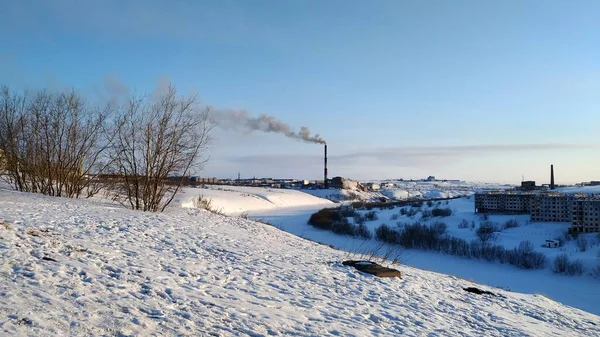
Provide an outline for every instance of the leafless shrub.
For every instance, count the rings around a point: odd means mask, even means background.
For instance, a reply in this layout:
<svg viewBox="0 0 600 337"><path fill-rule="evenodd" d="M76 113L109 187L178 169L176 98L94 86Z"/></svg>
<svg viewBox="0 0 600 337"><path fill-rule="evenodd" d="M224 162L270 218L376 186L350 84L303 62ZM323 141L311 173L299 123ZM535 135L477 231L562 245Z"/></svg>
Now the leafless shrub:
<svg viewBox="0 0 600 337"><path fill-rule="evenodd" d="M249 212L247 211L243 212L239 215L239 217L244 219L248 219L249 215Z"/></svg>
<svg viewBox="0 0 600 337"><path fill-rule="evenodd" d="M163 211L171 202L185 181L185 177L202 169L208 159L205 155L211 139L210 134L214 124L209 116L208 109L199 109L197 97L178 97L176 89L171 85L165 93L154 99L148 97L132 98L120 112L114 126L115 137L109 152L113 164L110 169L120 177L116 194L124 196L123 203L134 209L146 211Z"/></svg>
<svg viewBox="0 0 600 337"><path fill-rule="evenodd" d="M104 127L111 111L110 105L103 108L91 108L79 94L73 91L58 93L43 91L30 95L26 92L20 94L11 92L8 87L4 86L0 88L0 146L2 169L5 173L4 178L18 191L35 192L53 196L79 197L86 188L87 196L93 195L98 190L90 188L94 175L101 172L107 163L103 156L108 146L109 137Z"/></svg>
<svg viewBox="0 0 600 337"><path fill-rule="evenodd" d="M503 225L503 229L507 229L520 227L520 223L515 219L508 219Z"/></svg>
<svg viewBox="0 0 600 337"><path fill-rule="evenodd" d="M584 269L582 262L580 260L570 261L567 255L563 253L557 256L554 261L553 268L554 273L562 273L568 275L583 275Z"/></svg>
<svg viewBox="0 0 600 337"><path fill-rule="evenodd" d="M583 252L587 250L588 246L588 241L585 237L581 236L579 236L576 241L579 251Z"/></svg>
<svg viewBox="0 0 600 337"><path fill-rule="evenodd" d="M480 224L480 226L476 232L477 237L483 242L493 241L496 237L496 233L498 230L496 226L490 222L489 221L485 221Z"/></svg>
<svg viewBox="0 0 600 337"><path fill-rule="evenodd" d="M193 204L195 208L203 209L209 211L213 213L222 215L226 215L222 210L222 209L215 208L213 204L212 203L212 199L206 198L202 195L200 195L193 199Z"/></svg>
<svg viewBox="0 0 600 337"><path fill-rule="evenodd" d="M468 220L464 219L463 218L459 224L458 223L458 228L469 228L469 224Z"/></svg>

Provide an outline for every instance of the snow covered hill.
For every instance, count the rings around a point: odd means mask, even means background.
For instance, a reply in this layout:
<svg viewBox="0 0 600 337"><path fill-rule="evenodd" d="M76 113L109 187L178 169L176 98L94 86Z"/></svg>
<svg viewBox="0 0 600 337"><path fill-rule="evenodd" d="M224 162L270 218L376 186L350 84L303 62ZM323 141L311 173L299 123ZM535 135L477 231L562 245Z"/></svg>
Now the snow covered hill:
<svg viewBox="0 0 600 337"><path fill-rule="evenodd" d="M337 335L378 336L419 335L440 336L596 336L600 335L600 317L561 304L539 295L525 295L477 285L463 279L401 266L404 279L377 279L340 265L348 254L297 237L267 225L239 218L221 216L197 209L173 207L162 215L127 210L116 204L94 200L72 200L0 190L0 334L38 336L95 335L120 336L145 335L278 336L316 336ZM476 295L462 290L466 286L475 286L497 293L498 297Z"/></svg>
<svg viewBox="0 0 600 337"><path fill-rule="evenodd" d="M219 185L205 185L204 188L184 188L182 194L177 196L179 204L184 207L194 207L194 200L199 196L211 201L211 206L214 210L218 210L229 215L238 215L244 212L251 212L259 210L269 210L288 207L297 207L308 206L325 207L332 206L334 202L295 190L254 187Z"/></svg>

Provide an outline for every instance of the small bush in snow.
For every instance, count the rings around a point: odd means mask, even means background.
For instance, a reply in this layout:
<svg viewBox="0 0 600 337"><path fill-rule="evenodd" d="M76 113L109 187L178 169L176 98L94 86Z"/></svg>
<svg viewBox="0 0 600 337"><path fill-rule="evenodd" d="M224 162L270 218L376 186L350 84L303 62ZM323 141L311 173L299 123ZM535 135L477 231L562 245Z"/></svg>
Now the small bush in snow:
<svg viewBox="0 0 600 337"><path fill-rule="evenodd" d="M432 216L437 217L439 216L444 217L452 215L452 210L449 208L435 208L431 210L431 212Z"/></svg>
<svg viewBox="0 0 600 337"><path fill-rule="evenodd" d="M430 225L430 229L431 228L440 235L445 234L447 229L447 224L443 222L439 222L439 221Z"/></svg>
<svg viewBox="0 0 600 337"><path fill-rule="evenodd" d="M428 202L427 200L427 205L428 207L432 207L434 204L435 203L431 200L429 200Z"/></svg>
<svg viewBox="0 0 600 337"><path fill-rule="evenodd" d="M503 229L515 228L520 226L520 223L515 219L509 219L511 220L507 220L503 225Z"/></svg>
<svg viewBox="0 0 600 337"><path fill-rule="evenodd" d="M390 218L390 220L397 220L399 217L399 215L397 214L392 214Z"/></svg>
<svg viewBox="0 0 600 337"><path fill-rule="evenodd" d="M342 218L345 219L340 222L336 222L331 225L331 231L337 234L353 236L355 235L355 226L351 224L347 221L347 218Z"/></svg>
<svg viewBox="0 0 600 337"><path fill-rule="evenodd" d="M355 235L359 237L367 239L371 239L373 235L372 236L372 232L368 229L364 223L363 223L356 226L355 231Z"/></svg>
<svg viewBox="0 0 600 337"><path fill-rule="evenodd" d="M574 275L578 276L583 274L584 270L583 264L580 260L570 261L566 254L559 254L555 259L553 265L553 271L556 273L560 273L573 276Z"/></svg>
<svg viewBox="0 0 600 337"><path fill-rule="evenodd" d="M409 217L413 217L420 212L418 211L420 210L413 208L409 209L406 215Z"/></svg>
<svg viewBox="0 0 600 337"><path fill-rule="evenodd" d="M514 264L523 269L540 269L544 267L547 263L545 254L540 253L534 251L534 247L532 241L522 241L519 246L513 250L516 254L518 260Z"/></svg>
<svg viewBox="0 0 600 337"><path fill-rule="evenodd" d="M357 213L355 209L353 207L349 206L342 206L340 210L342 216L347 217L354 217Z"/></svg>
<svg viewBox="0 0 600 337"><path fill-rule="evenodd" d="M469 224L468 220L464 219L463 218L459 224L458 223L458 228L469 228Z"/></svg>
<svg viewBox="0 0 600 337"><path fill-rule="evenodd" d="M482 222L476 232L477 237L483 242L493 241L496 237L497 228L494 224L488 221L484 221L486 222Z"/></svg>
<svg viewBox="0 0 600 337"><path fill-rule="evenodd" d="M375 234L376 239L383 242L390 243L394 244L399 243L398 232L387 225L386 224L382 224L376 229Z"/></svg>
<svg viewBox="0 0 600 337"><path fill-rule="evenodd" d="M400 209L400 215L406 215L407 213L407 209L403 207L401 208Z"/></svg>
<svg viewBox="0 0 600 337"><path fill-rule="evenodd" d="M225 213L220 209L215 208L212 204L212 199L206 198L202 196L204 195L200 195L193 199L193 204L195 208L198 208L206 210L216 214L225 215Z"/></svg>
<svg viewBox="0 0 600 337"><path fill-rule="evenodd" d="M203 195L199 195L194 199L193 200L193 204L195 208L199 208L211 211L213 207L212 206L212 199L204 198Z"/></svg>
<svg viewBox="0 0 600 337"><path fill-rule="evenodd" d="M378 217L376 212L374 211L370 211L365 214L366 221L373 221L378 220Z"/></svg>
<svg viewBox="0 0 600 337"><path fill-rule="evenodd" d="M580 235L577 239L577 246L579 250L579 251L583 252L587 250L588 245L588 241L585 237L581 236Z"/></svg>
<svg viewBox="0 0 600 337"><path fill-rule="evenodd" d="M358 213L353 217L355 223L358 224L364 224L366 220L364 216L360 213L356 212Z"/></svg>
<svg viewBox="0 0 600 337"><path fill-rule="evenodd" d="M308 221L309 224L314 227L327 230L331 230L333 224L342 221L342 217L340 213L337 209L323 209L313 214L312 214Z"/></svg>
<svg viewBox="0 0 600 337"><path fill-rule="evenodd" d="M429 210L424 210L421 215L421 219L425 220L431 217L432 216L432 212Z"/></svg>
<svg viewBox="0 0 600 337"><path fill-rule="evenodd" d="M569 263L569 259L567 255L567 254L562 253L564 254L561 254L557 255L553 263L553 272L558 273L565 273L568 269Z"/></svg>

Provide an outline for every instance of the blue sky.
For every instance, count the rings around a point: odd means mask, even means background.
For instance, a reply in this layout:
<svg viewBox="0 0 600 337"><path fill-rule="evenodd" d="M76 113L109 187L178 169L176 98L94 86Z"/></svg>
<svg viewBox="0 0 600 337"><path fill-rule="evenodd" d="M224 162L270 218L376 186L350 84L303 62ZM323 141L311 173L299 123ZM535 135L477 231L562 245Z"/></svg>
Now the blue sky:
<svg viewBox="0 0 600 337"><path fill-rule="evenodd" d="M25 1L0 1L0 28L4 32L0 38L0 82L16 87L61 89L75 87L94 99L113 94L151 91L157 85L169 80L183 92L198 92L204 103L219 109L243 109L254 115L265 114L274 116L296 130L305 125L325 138L329 145L329 173L358 179L419 178L434 175L439 178L518 183L522 177L547 183L550 164L554 164L558 183L600 180L600 142L597 131L600 126L600 1L399 1L308 0L304 1ZM322 174L322 146L299 142L273 133L247 133L216 129L210 162L203 174L220 177L253 176L292 177L318 179Z"/></svg>

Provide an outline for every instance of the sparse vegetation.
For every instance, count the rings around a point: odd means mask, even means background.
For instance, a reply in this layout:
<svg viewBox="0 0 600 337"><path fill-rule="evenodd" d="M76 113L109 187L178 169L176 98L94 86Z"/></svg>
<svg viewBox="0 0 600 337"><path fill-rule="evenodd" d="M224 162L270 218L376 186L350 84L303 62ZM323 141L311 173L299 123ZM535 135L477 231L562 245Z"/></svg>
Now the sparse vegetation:
<svg viewBox="0 0 600 337"><path fill-rule="evenodd" d="M588 240L583 236L579 236L576 241L579 251L584 252L587 250L588 246Z"/></svg>
<svg viewBox="0 0 600 337"><path fill-rule="evenodd" d="M372 232L364 225L365 219L359 212L356 212L353 219L356 224L357 225L351 224L347 217L343 217L341 210L340 209L334 208L323 209L311 215L308 222L312 226L320 229L329 230L337 234L361 237L368 239L372 238Z"/></svg>
<svg viewBox="0 0 600 337"><path fill-rule="evenodd" d="M371 239L373 236L372 232L363 224L358 224L355 229L355 235L366 239Z"/></svg>
<svg viewBox="0 0 600 337"><path fill-rule="evenodd" d="M449 208L437 208L437 207L431 210L431 215L435 217L446 217L452 215L453 211Z"/></svg>
<svg viewBox="0 0 600 337"><path fill-rule="evenodd" d="M503 224L503 228L504 230L507 229L520 227L520 223L515 219L509 219Z"/></svg>
<svg viewBox="0 0 600 337"><path fill-rule="evenodd" d="M345 235L354 236L356 231L355 226L350 223L349 222L346 217L342 217L340 221L334 222L332 223L331 227L331 231L337 234Z"/></svg>
<svg viewBox="0 0 600 337"><path fill-rule="evenodd" d="M340 208L340 212L343 217L354 217L357 213L357 212L354 208L354 207L347 205L349 206L343 206Z"/></svg>
<svg viewBox="0 0 600 337"><path fill-rule="evenodd" d="M399 243L398 232L387 225L386 224L382 224L377 228L375 232L375 236L378 241L381 241L387 243L395 244Z"/></svg>
<svg viewBox="0 0 600 337"><path fill-rule="evenodd" d="M314 227L326 230L331 230L334 222L341 222L342 217L338 209L328 208L330 209L323 209L311 215L308 221L309 224Z"/></svg>
<svg viewBox="0 0 600 337"><path fill-rule="evenodd" d="M74 91L60 92L41 91L33 95L13 93L5 86L0 88L0 145L2 155L3 176L16 190L73 198L93 196L102 189L114 199L133 209L153 212L162 211L169 205L179 191L187 176L200 171L207 160L204 155L210 143L210 134L214 124L208 114L208 110L199 108L196 97L178 97L176 89L171 85L164 94L134 97L122 106L107 105L100 108L90 107L82 96Z"/></svg>
<svg viewBox="0 0 600 337"><path fill-rule="evenodd" d="M40 91L32 95L25 91L18 93L6 86L0 86L0 153L2 153L2 177L18 191L41 193L46 195L78 198L83 194L87 197L97 193L92 176L104 170L108 163L104 155L109 147L111 135L105 132L109 116L112 112L111 106L107 105L101 108L92 108L80 94L74 91L56 92Z"/></svg>
<svg viewBox="0 0 600 337"><path fill-rule="evenodd" d="M367 221L373 221L378 220L378 216L376 212L374 211L368 211L364 216Z"/></svg>
<svg viewBox="0 0 600 337"><path fill-rule="evenodd" d="M580 260L570 261L567 255L563 253L558 255L555 259L553 265L553 271L556 273L569 275L573 276L574 275L583 275L584 269L582 262Z"/></svg>
<svg viewBox="0 0 600 337"><path fill-rule="evenodd" d="M398 244L406 248L412 248L436 251L462 257L486 260L490 262L497 262L510 264L523 269L542 269L546 264L546 258L544 254L534 251L532 242L524 241L516 248L508 250L502 246L486 244L478 240L474 240L470 242L462 239L445 235L446 227L446 223L439 223L429 226L417 222L412 224L398 224L398 229L393 229L386 225L382 225L376 229L376 234L375 238L380 241L391 244Z"/></svg>
<svg viewBox="0 0 600 337"><path fill-rule="evenodd" d="M366 220L364 216L360 213L356 212L358 213L353 217L354 222L357 224L364 224Z"/></svg>
<svg viewBox="0 0 600 337"><path fill-rule="evenodd" d="M212 199L206 198L202 195L198 195L194 200L193 198L193 204L195 208L203 209L209 211L213 213L223 215L227 215L221 210L223 209L218 209L214 207L212 203ZM246 213L246 217L247 219L247 215Z"/></svg>
<svg viewBox="0 0 600 337"><path fill-rule="evenodd" d="M497 227L491 222L489 221L485 221L480 224L480 225L476 232L477 237L484 243L495 240L496 236L496 232L498 231Z"/></svg>
<svg viewBox="0 0 600 337"><path fill-rule="evenodd" d="M463 228L461 229L468 228L469 228L469 221L465 219L462 219L460 223L458 224L458 228Z"/></svg>

